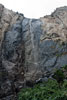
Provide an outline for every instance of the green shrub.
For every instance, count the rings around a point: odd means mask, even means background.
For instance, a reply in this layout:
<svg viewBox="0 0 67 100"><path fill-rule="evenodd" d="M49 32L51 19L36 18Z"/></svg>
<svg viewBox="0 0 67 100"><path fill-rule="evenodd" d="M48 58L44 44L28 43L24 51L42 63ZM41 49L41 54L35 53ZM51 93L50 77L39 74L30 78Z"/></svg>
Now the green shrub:
<svg viewBox="0 0 67 100"><path fill-rule="evenodd" d="M25 88L20 91L18 95L18 100L67 100L67 80L65 80L65 75L67 75L63 73L66 72L67 72L67 65L64 66L60 69L62 70L58 69L56 70L53 76L53 77L55 80L50 79L46 82L35 85L33 88Z"/></svg>
<svg viewBox="0 0 67 100"><path fill-rule="evenodd" d="M67 71L67 65L63 65L65 66L61 67Z"/></svg>
<svg viewBox="0 0 67 100"><path fill-rule="evenodd" d="M66 88L67 90L67 80L65 80L63 84L63 88Z"/></svg>
<svg viewBox="0 0 67 100"><path fill-rule="evenodd" d="M62 84L65 78L64 74L62 70L58 69L58 71L57 69L53 76L53 78L55 78L59 84Z"/></svg>
<svg viewBox="0 0 67 100"><path fill-rule="evenodd" d="M46 82L39 84L36 85L32 88L28 88L22 89L20 93L18 95L18 100L67 100L67 86L66 88L67 84L67 81L64 81L64 82L61 89L60 89L58 84L56 80L53 80L49 79L48 82Z"/></svg>

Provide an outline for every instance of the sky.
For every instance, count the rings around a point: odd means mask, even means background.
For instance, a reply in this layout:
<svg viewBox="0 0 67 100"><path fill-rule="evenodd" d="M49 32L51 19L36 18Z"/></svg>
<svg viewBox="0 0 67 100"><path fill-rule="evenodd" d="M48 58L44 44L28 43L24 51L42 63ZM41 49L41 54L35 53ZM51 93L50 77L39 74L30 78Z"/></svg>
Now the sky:
<svg viewBox="0 0 67 100"><path fill-rule="evenodd" d="M42 17L46 15L50 15L57 7L67 6L67 0L0 0L0 4L2 4L7 8L16 12L18 11L19 13L23 13L25 17L30 18L38 18Z"/></svg>

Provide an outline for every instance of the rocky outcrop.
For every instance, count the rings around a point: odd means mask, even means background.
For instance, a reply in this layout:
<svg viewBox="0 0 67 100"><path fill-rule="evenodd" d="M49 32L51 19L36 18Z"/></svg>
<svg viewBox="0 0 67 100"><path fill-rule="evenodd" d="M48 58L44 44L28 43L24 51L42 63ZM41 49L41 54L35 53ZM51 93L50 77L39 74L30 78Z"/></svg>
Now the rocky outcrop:
<svg viewBox="0 0 67 100"><path fill-rule="evenodd" d="M56 68L60 68L65 65L67 64L67 7L63 7L56 9L56 11L49 16L46 16L42 18L38 19L29 19L24 17L23 14L17 13L19 12L14 12L3 7L5 6L1 5L0 6L0 98L1 98L0 100L15 100L16 98L16 93L22 88L29 84L30 85L31 83L31 85L40 81L45 81L52 76Z"/></svg>
<svg viewBox="0 0 67 100"><path fill-rule="evenodd" d="M24 51L24 44L22 38L22 21L24 17L23 15L16 13L12 11L8 10L1 5L0 6L0 16L1 14L0 21L0 26L1 24L0 31L0 46L1 44L0 49L0 98L5 98L5 97L7 98L3 100L13 100L13 95L15 92L19 91L19 88L22 88L23 84L22 86L24 78L24 69L23 67L25 54ZM6 97L7 96L9 97ZM15 100L15 97L14 99Z"/></svg>

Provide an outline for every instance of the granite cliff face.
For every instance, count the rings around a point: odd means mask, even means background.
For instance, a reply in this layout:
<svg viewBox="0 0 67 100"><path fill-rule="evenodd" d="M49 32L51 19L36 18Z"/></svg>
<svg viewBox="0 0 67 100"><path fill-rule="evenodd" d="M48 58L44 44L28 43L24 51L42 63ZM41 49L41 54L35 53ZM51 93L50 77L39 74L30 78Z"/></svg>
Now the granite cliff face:
<svg viewBox="0 0 67 100"><path fill-rule="evenodd" d="M45 81L52 76L56 68L60 68L63 66L67 64L67 7L65 7L57 8L56 11L49 16L46 16L42 18L38 19L31 19L25 18L23 14L17 13L7 9L2 5L0 5L0 98L1 98L0 100L14 100L16 99L15 96L18 91L22 88L29 84L34 84L40 80L43 81Z"/></svg>

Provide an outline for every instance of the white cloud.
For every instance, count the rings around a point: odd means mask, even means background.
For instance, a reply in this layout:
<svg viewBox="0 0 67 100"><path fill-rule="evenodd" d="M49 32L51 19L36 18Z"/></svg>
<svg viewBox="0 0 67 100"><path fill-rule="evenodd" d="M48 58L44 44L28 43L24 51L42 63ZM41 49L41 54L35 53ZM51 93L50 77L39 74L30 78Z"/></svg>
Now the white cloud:
<svg viewBox="0 0 67 100"><path fill-rule="evenodd" d="M0 3L4 5L6 8L11 9L15 11L17 11L24 14L26 16L24 17L33 18L37 18L42 17L46 15L51 14L51 12L53 12L57 7L66 6L67 6L67 0L0 0Z"/></svg>

